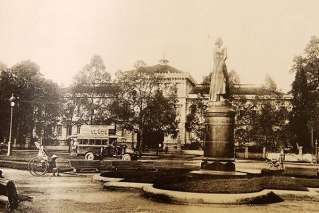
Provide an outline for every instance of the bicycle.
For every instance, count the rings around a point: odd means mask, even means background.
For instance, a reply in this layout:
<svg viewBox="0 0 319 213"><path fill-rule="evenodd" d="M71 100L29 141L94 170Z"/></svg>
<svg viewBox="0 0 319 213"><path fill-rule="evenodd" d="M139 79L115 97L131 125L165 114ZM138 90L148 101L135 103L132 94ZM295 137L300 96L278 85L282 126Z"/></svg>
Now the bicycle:
<svg viewBox="0 0 319 213"><path fill-rule="evenodd" d="M280 166L280 162L278 160L274 159L266 159L265 164L266 162L266 165L270 168L279 168Z"/></svg>
<svg viewBox="0 0 319 213"><path fill-rule="evenodd" d="M56 155L52 155L50 158L46 151L42 145L36 142L35 143L35 144L38 150L39 150L37 156L31 159L28 163L28 169L31 175L36 176L42 176L54 168L54 164L55 160L57 157Z"/></svg>

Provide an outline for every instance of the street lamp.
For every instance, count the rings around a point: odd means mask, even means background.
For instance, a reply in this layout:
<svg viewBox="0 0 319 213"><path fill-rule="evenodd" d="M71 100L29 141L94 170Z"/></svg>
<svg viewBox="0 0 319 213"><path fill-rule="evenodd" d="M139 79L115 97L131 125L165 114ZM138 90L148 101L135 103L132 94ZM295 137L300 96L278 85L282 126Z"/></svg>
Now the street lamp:
<svg viewBox="0 0 319 213"><path fill-rule="evenodd" d="M9 134L8 149L7 156L10 156L11 154L11 145L12 141L11 143L12 135L12 126L13 118L12 120L13 116L13 109L15 105L15 102L14 102L16 99L13 94L12 92L12 95L9 100L10 102L11 113L10 114L10 125Z"/></svg>

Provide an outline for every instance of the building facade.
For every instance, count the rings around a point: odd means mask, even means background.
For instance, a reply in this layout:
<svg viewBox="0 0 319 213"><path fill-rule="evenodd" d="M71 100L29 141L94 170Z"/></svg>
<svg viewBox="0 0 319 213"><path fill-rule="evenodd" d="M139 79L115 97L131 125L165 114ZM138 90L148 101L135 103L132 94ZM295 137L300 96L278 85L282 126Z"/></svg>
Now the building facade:
<svg viewBox="0 0 319 213"><path fill-rule="evenodd" d="M186 143L187 138L186 136L187 134L185 128L186 116L188 112L188 106L187 102L189 99L189 95L193 89L196 85L195 81L189 73L181 71L169 65L167 60L161 60L159 64L152 66L148 66L142 67L147 70L155 73L160 78L163 83L169 82L171 84L176 86L178 103L177 104L177 119L179 120L178 129L178 134L176 139L170 136L165 136L163 142L165 147L166 147L171 151L180 150L182 144ZM63 121L61 120L55 129L55 133L59 144L63 145L67 145L71 137L75 137L80 133L81 129L81 125L76 124L79 117L72 116L72 121ZM125 137L127 142L135 144L137 140L137 133L129 131L122 129L116 128L117 134L122 137ZM99 97L92 98L92 102L97 103L99 102ZM66 89L65 97L71 96Z"/></svg>
<svg viewBox="0 0 319 213"><path fill-rule="evenodd" d="M176 85L178 102L177 105L178 133L176 138L169 136L164 136L164 147L167 147L169 151L179 151L182 145L192 142L195 136L192 132L186 130L187 115L190 113L190 107L195 99L203 99L204 103L208 101L208 91L202 90L203 89L198 90L199 87L203 87L203 85L198 85L190 74L177 69L169 65L167 60L161 60L159 64L152 66L144 66L143 68L158 75L163 83L167 82ZM238 85L235 89L232 101L235 105L245 100L245 104L248 105L253 102L257 103L254 110L258 111L265 101L269 101L278 108L283 107L287 108L291 110L291 96L282 94L275 94L263 88L252 85ZM55 131L59 144L68 144L68 140L73 137L75 137L81 132L81 126L74 124L78 118L74 117L72 122L60 122L56 127ZM125 141L132 144L132 147L137 141L137 133L134 131L130 131L114 127L116 134L120 137L125 138ZM241 124L240 119L236 119L236 128L246 128L250 124ZM204 115L201 115L201 121L204 126ZM95 97L94 102L99 103L98 97ZM241 112L238 111L237 114Z"/></svg>

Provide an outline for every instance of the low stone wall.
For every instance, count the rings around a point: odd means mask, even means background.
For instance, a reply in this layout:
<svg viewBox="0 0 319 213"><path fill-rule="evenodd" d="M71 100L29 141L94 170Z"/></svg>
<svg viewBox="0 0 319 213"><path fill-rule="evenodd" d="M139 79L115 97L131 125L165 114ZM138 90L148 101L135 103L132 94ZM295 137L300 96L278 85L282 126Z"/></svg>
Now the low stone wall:
<svg viewBox="0 0 319 213"><path fill-rule="evenodd" d="M292 176L312 177L317 177L318 175L318 167L315 165L311 166L307 165L308 166L294 165L285 165L284 172L285 175Z"/></svg>
<svg viewBox="0 0 319 213"><path fill-rule="evenodd" d="M247 153L241 152L236 152L235 155L236 158L245 159L264 159L263 156L263 154L261 153L256 153L248 152L248 156L247 157Z"/></svg>
<svg viewBox="0 0 319 213"><path fill-rule="evenodd" d="M277 159L277 161L280 157L281 153L268 152L264 157L264 154L263 153L245 152L236 152L235 155L237 159L260 159L258 160L267 159ZM285 153L284 156L284 161L293 162L306 162L311 163L316 162L316 156L311 154L301 154Z"/></svg>
<svg viewBox="0 0 319 213"><path fill-rule="evenodd" d="M45 146L46 149L49 150L66 151L70 150L69 149L69 146L65 145L61 146L61 145L57 146Z"/></svg>
<svg viewBox="0 0 319 213"><path fill-rule="evenodd" d="M182 153L188 155L186 154L190 155L194 155L203 156L204 152L203 150L182 150Z"/></svg>

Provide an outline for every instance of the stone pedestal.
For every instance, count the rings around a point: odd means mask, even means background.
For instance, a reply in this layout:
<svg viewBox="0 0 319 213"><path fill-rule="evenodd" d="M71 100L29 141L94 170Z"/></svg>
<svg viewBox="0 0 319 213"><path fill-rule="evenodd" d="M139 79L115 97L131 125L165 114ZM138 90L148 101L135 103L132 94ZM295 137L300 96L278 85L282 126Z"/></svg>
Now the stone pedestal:
<svg viewBox="0 0 319 213"><path fill-rule="evenodd" d="M225 102L211 102L208 107L206 118L206 136L204 148L204 159L201 166L203 169L221 171L235 171L235 164L233 163L235 159L234 148L234 117L235 113L229 104Z"/></svg>

